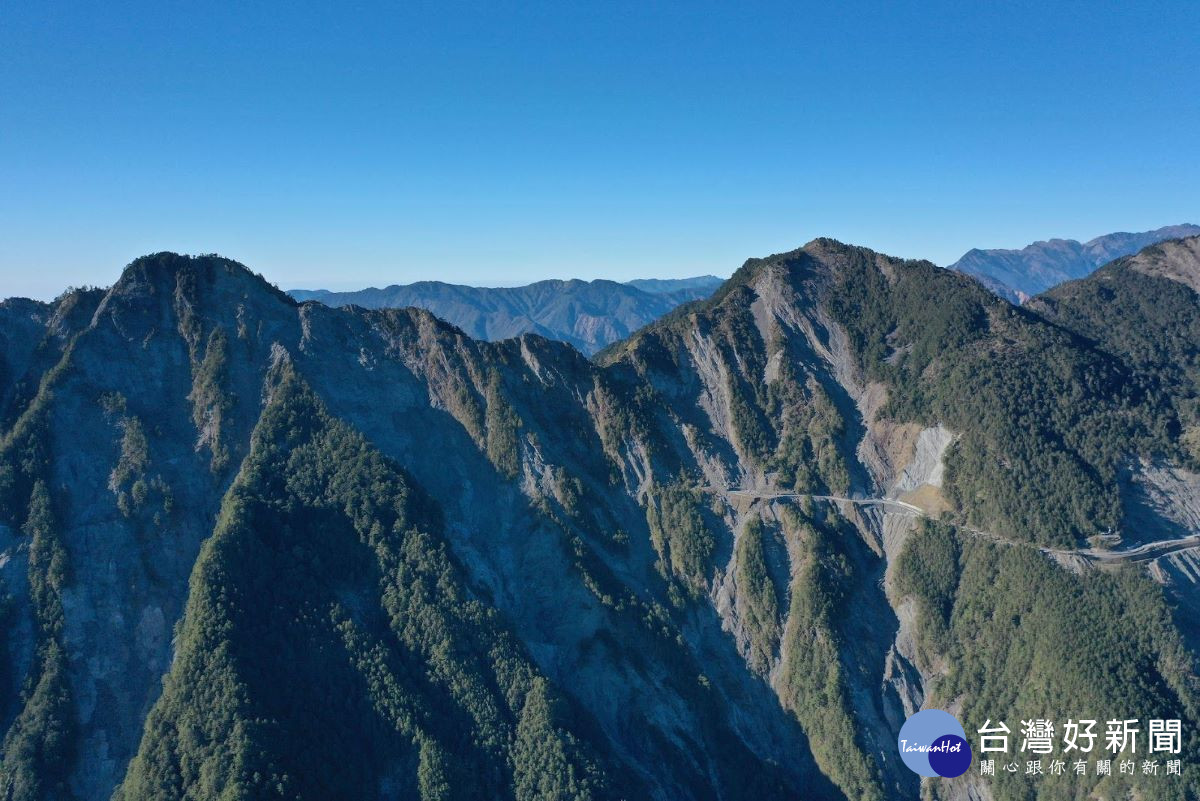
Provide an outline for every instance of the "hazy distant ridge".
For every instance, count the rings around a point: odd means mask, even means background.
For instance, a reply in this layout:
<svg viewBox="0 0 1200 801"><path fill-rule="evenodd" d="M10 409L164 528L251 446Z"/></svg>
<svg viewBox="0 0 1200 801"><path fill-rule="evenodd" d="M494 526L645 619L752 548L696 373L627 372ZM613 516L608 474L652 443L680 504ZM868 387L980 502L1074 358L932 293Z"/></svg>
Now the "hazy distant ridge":
<svg viewBox="0 0 1200 801"><path fill-rule="evenodd" d="M466 331L471 337L495 341L531 332L569 343L589 355L623 338L685 302L709 297L723 281L712 275L680 279L639 279L625 283L603 280L548 280L517 287L484 288L430 281L345 292L295 289L288 292L297 301L314 300L333 307L355 305L367 308L421 307Z"/></svg>
<svg viewBox="0 0 1200 801"><path fill-rule="evenodd" d="M995 293L1015 302L1021 302L1064 282L1085 277L1104 264L1165 240L1200 235L1200 225L1179 224L1139 233L1118 232L1098 237L1083 243L1069 239L1054 239L1036 242L1021 249L971 249L949 268L973 276Z"/></svg>

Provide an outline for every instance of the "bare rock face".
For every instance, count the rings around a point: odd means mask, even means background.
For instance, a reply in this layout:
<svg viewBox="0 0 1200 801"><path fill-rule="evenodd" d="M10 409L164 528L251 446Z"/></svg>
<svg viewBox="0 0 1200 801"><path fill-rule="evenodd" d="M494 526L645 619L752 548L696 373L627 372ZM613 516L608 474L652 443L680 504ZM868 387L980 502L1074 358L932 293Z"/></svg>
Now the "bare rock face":
<svg viewBox="0 0 1200 801"><path fill-rule="evenodd" d="M1200 293L1200 237L1194 237L1164 243L1146 252L1140 253L1130 259L1127 264L1131 269L1149 276L1164 278L1184 284L1196 292Z"/></svg>
<svg viewBox="0 0 1200 801"><path fill-rule="evenodd" d="M1131 489L1127 496L1128 533L1132 544L1178 536L1200 533L1200 474L1174 465L1142 461L1133 467L1130 476Z"/></svg>

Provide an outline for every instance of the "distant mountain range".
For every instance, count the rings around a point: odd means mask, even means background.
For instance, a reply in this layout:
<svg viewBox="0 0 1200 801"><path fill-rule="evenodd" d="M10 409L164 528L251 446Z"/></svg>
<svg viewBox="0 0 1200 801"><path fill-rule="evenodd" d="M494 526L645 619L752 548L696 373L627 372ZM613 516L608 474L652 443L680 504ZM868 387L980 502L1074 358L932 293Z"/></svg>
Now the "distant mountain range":
<svg viewBox="0 0 1200 801"><path fill-rule="evenodd" d="M295 289L288 292L297 301L315 300L332 307L356 305L367 309L420 307L462 329L473 338L496 341L532 332L571 344L589 356L653 321L685 302L708 298L724 280L710 275L679 279L639 279L624 283L605 280L546 280L519 287L482 288L431 281L346 292Z"/></svg>
<svg viewBox="0 0 1200 801"><path fill-rule="evenodd" d="M1138 233L1117 232L1095 238L1084 243L1068 239L1054 239L1036 242L1021 249L972 249L951 265L951 269L971 275L996 294L1018 303L1067 281L1085 277L1104 264L1165 240L1200 235L1200 225L1180 224Z"/></svg>
<svg viewBox="0 0 1200 801"><path fill-rule="evenodd" d="M287 293L297 301L318 301L330 307L359 306L368 309L422 307L476 339L497 341L532 333L568 343L590 356L619 341L685 303L709 298L724 280L708 275L680 279L638 279L622 283L605 280L547 280L516 287L477 287L433 281L341 292L325 290L293 289ZM971 276L995 294L1017 304L1063 283L1088 276L1100 266L1165 240L1200 235L1200 225L1180 224L1140 233L1116 232L1084 242L1067 239L1039 241L1020 249L972 249L948 268Z"/></svg>

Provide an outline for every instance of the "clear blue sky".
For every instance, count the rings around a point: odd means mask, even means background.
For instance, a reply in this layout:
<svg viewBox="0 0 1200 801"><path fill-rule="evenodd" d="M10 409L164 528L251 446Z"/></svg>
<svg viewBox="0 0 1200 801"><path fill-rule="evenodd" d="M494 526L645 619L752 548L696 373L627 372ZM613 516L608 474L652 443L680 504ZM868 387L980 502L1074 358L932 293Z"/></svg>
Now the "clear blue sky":
<svg viewBox="0 0 1200 801"><path fill-rule="evenodd" d="M238 259L285 287L349 288L430 278L494 286L551 277L727 275L747 257L785 250L824 234L892 253L949 263L970 247L1018 246L1050 235L1080 238L1200 219L1200 6L1198 2L694 3L278 3L31 3L15 0L0 9L0 295L52 296L68 284L109 284L133 257L151 251L217 252Z"/></svg>

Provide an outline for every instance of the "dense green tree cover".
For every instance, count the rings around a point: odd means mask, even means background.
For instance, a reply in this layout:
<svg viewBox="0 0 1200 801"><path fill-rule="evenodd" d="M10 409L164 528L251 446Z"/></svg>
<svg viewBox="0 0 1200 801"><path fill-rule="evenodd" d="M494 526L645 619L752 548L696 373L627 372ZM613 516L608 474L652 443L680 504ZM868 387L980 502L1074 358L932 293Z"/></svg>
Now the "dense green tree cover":
<svg viewBox="0 0 1200 801"><path fill-rule="evenodd" d="M972 736L987 720L1005 720L1014 734L1009 753L1020 753L1020 719L1097 719L1098 745L1088 759L1107 756L1102 736L1106 719L1142 719L1138 760L1145 758L1147 720L1182 718L1184 777L1133 778L1139 799L1191 799L1200 794L1200 771L1194 763L1200 740L1200 715L1193 659L1183 646L1160 588L1135 568L1075 574L1059 566L1034 547L1001 544L928 521L910 539L896 567L896 591L915 598L924 612L917 617L925 670L938 676L936 657L945 660L946 672L928 688L931 706L945 708L955 701L962 702L961 722ZM992 785L998 800L1071 801L1094 797L1126 797L1120 776L1097 783L1094 767L1085 778L1049 776L1027 780L1024 775L999 772Z"/></svg>
<svg viewBox="0 0 1200 801"><path fill-rule="evenodd" d="M438 512L400 472L347 426L330 418L312 393L285 366L253 437L250 454L223 505L216 530L197 560L175 660L145 727L142 744L115 799L366 798L395 795L426 798L590 799L608 794L597 756L572 732L574 718L490 609L472 597L440 538Z"/></svg>
<svg viewBox="0 0 1200 801"><path fill-rule="evenodd" d="M732 432L737 443L743 453L752 460L761 461L767 458L772 451L773 439L772 432L764 420L759 407L747 393L739 380L732 375L727 375L726 388Z"/></svg>
<svg viewBox="0 0 1200 801"><path fill-rule="evenodd" d="M44 482L38 478L31 493L28 518L22 531L29 540L29 571L30 593L37 625L37 642L34 664L21 692L21 709L0 745L0 796L9 801L48 801L71 798L67 783L73 748L73 711L68 688L66 655L62 643L63 612L61 596L67 577L67 558L57 534L49 493Z"/></svg>
<svg viewBox="0 0 1200 801"><path fill-rule="evenodd" d="M1183 283L1165 277L1145 274L1131 267L1131 259L1122 259L1105 267L1083 280L1066 283L1030 301L1030 307L1052 320L1094 340L1101 348L1133 366L1140 380L1152 385L1158 392L1170 398L1185 438L1183 454L1190 458L1193 467L1200 469L1200 382L1200 299L1195 291ZM1168 258L1160 245L1142 258ZM1178 434L1167 417L1167 437Z"/></svg>
<svg viewBox="0 0 1200 801"><path fill-rule="evenodd" d="M520 420L510 404L504 396L501 377L498 370L494 369L490 371L486 392L486 451L491 462L501 474L509 478L515 478L520 472L520 455L518 435Z"/></svg>
<svg viewBox="0 0 1200 801"><path fill-rule="evenodd" d="M563 711L555 708L560 704L553 696L545 679L537 676L526 695L517 727L512 759L514 767L514 795L522 801L556 801L560 799L585 798L592 796L589 777L578 772L570 748L574 744L561 737L551 736L555 731L556 721L563 718Z"/></svg>
<svg viewBox="0 0 1200 801"><path fill-rule="evenodd" d="M849 490L850 481L846 451L853 452L853 443L848 447L843 443L846 433L845 421L829 394L813 375L802 376L790 354L788 339L781 334L775 342L774 350L780 354L777 377L767 385L767 416L779 422L779 445L767 463L768 468L778 473L780 485L801 493L825 493L842 494Z"/></svg>
<svg viewBox="0 0 1200 801"><path fill-rule="evenodd" d="M680 481L660 488L648 499L646 511L651 540L658 555L660 572L666 577L678 579L693 597L700 597L707 591L715 538L703 515L703 494Z"/></svg>
<svg viewBox="0 0 1200 801"><path fill-rule="evenodd" d="M21 531L28 547L28 583L36 636L33 662L26 677L13 677L21 682L19 710L0 745L0 796L8 801L54 801L71 798L67 782L74 755L74 719L67 674L67 657L63 642L63 615L62 594L68 578L68 559L59 534L53 500L46 480L49 472L47 415L53 389L69 369L70 350L68 346L57 364L42 376L37 393L0 442L0 523Z"/></svg>
<svg viewBox="0 0 1200 801"><path fill-rule="evenodd" d="M11 528L19 528L23 523L35 481L45 480L49 462L47 442L47 412L55 387L68 370L72 348L68 345L59 361L40 378L38 391L14 422L0 437L0 519Z"/></svg>
<svg viewBox="0 0 1200 801"><path fill-rule="evenodd" d="M788 617L781 650L781 668L775 683L782 702L794 713L808 735L813 755L823 772L830 777L847 797L861 801L877 801L884 798L875 758L861 748L842 659L846 647L839 623L847 612L847 588L852 582L853 565L844 552L844 539L856 536L846 523L832 514L819 521L790 507L785 514L784 527L798 557L793 564Z"/></svg>
<svg viewBox="0 0 1200 801"><path fill-rule="evenodd" d="M748 663L754 671L765 674L771 668L780 636L780 621L778 591L769 573L765 556L763 525L760 519L755 516L748 523L736 543L736 569L735 578L741 610L741 620L749 635L750 649Z"/></svg>
<svg viewBox="0 0 1200 801"><path fill-rule="evenodd" d="M918 657L926 666L935 664L939 655L950 651L950 619L959 578L961 553L958 539L950 526L929 524L922 529L920 535L901 552L894 572L897 591L903 597L913 597L918 605L921 623L917 631Z"/></svg>

